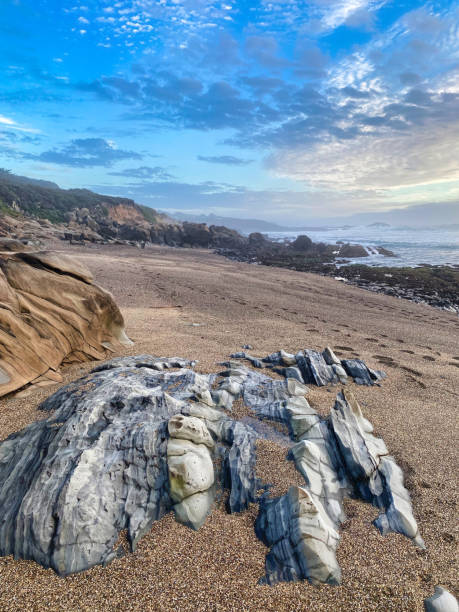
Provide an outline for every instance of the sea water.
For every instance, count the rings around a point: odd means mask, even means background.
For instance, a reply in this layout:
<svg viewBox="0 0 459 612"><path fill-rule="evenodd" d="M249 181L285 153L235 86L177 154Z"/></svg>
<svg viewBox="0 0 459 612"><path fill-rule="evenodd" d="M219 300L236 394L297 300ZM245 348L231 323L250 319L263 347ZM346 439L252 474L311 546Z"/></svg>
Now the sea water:
<svg viewBox="0 0 459 612"><path fill-rule="evenodd" d="M389 227L355 226L343 228L324 228L290 232L270 232L267 236L277 241L287 240L292 241L299 235L306 234L315 242L323 242L329 244L333 244L339 241L347 243L360 244L366 247L369 253L369 257L349 259L351 263L363 263L367 265L380 266L413 267L422 264L459 266L459 230L398 228ZM372 252L375 246L382 246L394 252L397 257L386 257Z"/></svg>

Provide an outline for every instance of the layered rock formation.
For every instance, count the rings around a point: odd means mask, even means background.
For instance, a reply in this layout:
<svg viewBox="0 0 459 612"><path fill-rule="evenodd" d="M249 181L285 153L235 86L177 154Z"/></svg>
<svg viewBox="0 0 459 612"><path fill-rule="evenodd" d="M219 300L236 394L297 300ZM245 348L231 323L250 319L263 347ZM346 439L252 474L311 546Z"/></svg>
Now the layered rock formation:
<svg viewBox="0 0 459 612"><path fill-rule="evenodd" d="M93 282L91 273L77 261L68 256L47 251L0 252L0 396L17 390L29 384L42 385L50 384L62 380L58 371L62 362L82 361L90 359L103 359L118 344L131 344L124 331L123 318L111 295Z"/></svg>
<svg viewBox="0 0 459 612"><path fill-rule="evenodd" d="M242 424L196 400L204 390L209 393L213 375L200 375L183 366L192 364L183 360L154 359L148 355L118 360L100 366L90 375L60 390L42 404L42 409L53 412L49 418L29 426L0 443L0 552L34 560L64 576L98 564L106 564L122 552L115 547L120 531L125 529L132 549L153 523L172 508L178 520L198 529L210 509L213 498L214 470L212 456L223 460L225 474L219 474L230 490L230 511L243 509L255 496L257 486L254 471L254 434ZM214 439L221 443L217 454ZM166 371L178 365L178 371Z"/></svg>
<svg viewBox="0 0 459 612"><path fill-rule="evenodd" d="M244 352L233 353L232 358L248 360L256 368L271 368L288 378L292 378L304 383L320 387L336 383L346 384L349 376L356 384L370 386L378 383L386 377L385 372L371 369L361 359L338 359L332 350L328 347L321 352L309 349L302 350L293 355L282 350L260 359L254 357Z"/></svg>
<svg viewBox="0 0 459 612"><path fill-rule="evenodd" d="M339 584L340 570L335 554L339 541L339 524L345 519L342 501L346 494L376 505L382 512L375 522L381 532L398 531L423 547L400 469L389 455L383 441L373 435L370 423L364 418L355 399L349 393L339 393L329 418L320 417L304 398L307 388L295 379L277 380L234 361L227 362L219 374L199 374L193 371L193 361L142 356L119 358L97 366L91 374L60 389L40 406L51 413L47 419L34 423L0 443L0 554L32 559L64 575L109 562L124 551L117 544L120 532L125 530L131 550L156 520L172 509L178 522L199 530L216 500L225 499L228 512L243 512L252 501L260 503L255 532L270 549L266 559L266 575L260 581L273 584L279 581L307 579L313 583ZM256 417L287 423L294 441L289 455L304 478L304 487L292 486L287 494L277 498L269 497L269 483L261 483L256 476L256 429L230 417L234 400L241 399Z"/></svg>

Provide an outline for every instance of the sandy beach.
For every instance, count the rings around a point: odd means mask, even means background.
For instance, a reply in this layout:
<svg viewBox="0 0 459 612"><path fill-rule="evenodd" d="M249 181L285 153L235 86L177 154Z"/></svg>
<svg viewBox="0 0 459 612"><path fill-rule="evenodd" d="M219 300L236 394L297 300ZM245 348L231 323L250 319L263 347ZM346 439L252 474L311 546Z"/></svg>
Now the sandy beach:
<svg viewBox="0 0 459 612"><path fill-rule="evenodd" d="M111 291L123 314L127 333L135 344L121 354L148 353L159 356L177 356L199 360L197 371L219 371L218 364L247 343L253 346L252 354L261 357L282 348L292 353L300 349L332 347L339 357L360 357L372 368L386 370L388 377L379 388L350 385L365 414L404 471L415 514L427 551L416 549L408 539L394 533L384 537L370 524L377 514L376 509L357 501L346 501L348 520L343 526L337 555L343 574L341 587L312 586L306 582L271 587L256 585L263 572L266 548L254 535L255 505L246 513L229 515L218 507L197 533L175 522L171 514L156 523L135 552L111 563L64 579L32 562L0 557L0 610L53 610L298 611L302 610L423 611L423 602L439 583L457 595L458 407L459 391L459 318L454 314L352 287L328 277L233 262L203 250L150 247L143 250L117 245L76 247L58 243L55 248L73 254L92 271L96 283ZM56 385L38 390L26 398L8 398L0 401L0 440L44 415L36 410L40 402L60 386ZM285 461L285 449L272 442L259 444L259 475L275 484L274 494L284 493L290 484L300 482L291 465ZM322 414L328 414L338 388L312 389L307 400ZM95 365L87 363L62 368L65 382L76 379Z"/></svg>

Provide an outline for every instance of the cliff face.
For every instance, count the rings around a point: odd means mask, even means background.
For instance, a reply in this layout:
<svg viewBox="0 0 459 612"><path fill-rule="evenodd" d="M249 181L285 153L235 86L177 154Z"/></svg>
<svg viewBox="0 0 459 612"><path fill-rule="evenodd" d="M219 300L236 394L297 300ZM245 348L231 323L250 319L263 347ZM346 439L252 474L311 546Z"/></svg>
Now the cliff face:
<svg viewBox="0 0 459 612"><path fill-rule="evenodd" d="M111 205L107 208L107 214L108 218L120 224L130 223L131 224L142 224L147 222L141 209L133 203L122 203Z"/></svg>
<svg viewBox="0 0 459 612"><path fill-rule="evenodd" d="M241 248L248 240L235 231L221 226L208 226L203 223L183 223L177 222L151 208L138 204L127 198L121 198L102 195L83 189L64 190L53 184L17 176L0 170L0 235L33 243L53 237L78 242L124 242L140 244L149 242L174 246L182 246L208 248Z"/></svg>

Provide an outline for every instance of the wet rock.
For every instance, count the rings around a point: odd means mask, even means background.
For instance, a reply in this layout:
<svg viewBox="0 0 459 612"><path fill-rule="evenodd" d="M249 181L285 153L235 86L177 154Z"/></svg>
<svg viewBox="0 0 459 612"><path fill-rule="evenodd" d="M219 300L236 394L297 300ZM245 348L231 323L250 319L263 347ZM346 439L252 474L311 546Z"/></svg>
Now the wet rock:
<svg viewBox="0 0 459 612"><path fill-rule="evenodd" d="M294 250L303 252L307 252L311 250L313 246L313 242L308 236L304 235L300 235L290 244L290 248Z"/></svg>

